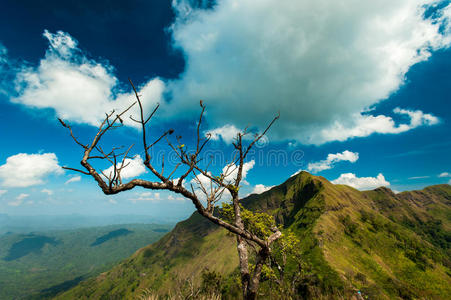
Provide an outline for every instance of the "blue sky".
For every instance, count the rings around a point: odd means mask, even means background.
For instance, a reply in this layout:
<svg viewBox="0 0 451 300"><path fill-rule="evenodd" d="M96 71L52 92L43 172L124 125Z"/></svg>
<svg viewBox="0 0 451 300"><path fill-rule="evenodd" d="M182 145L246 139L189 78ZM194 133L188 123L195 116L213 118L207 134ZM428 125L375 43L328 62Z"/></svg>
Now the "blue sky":
<svg viewBox="0 0 451 300"><path fill-rule="evenodd" d="M61 166L78 167L83 153L55 118L60 117L73 125L76 136L86 142L95 135L97 125L107 111L124 108L134 99L127 81L130 77L138 88L148 112L159 102L160 108L150 127L153 137L172 127L189 148L194 138L200 98L208 106L202 132L214 134L208 150L215 158L211 170L219 174L232 154L231 142L236 132L250 125L253 132L263 128L280 111L280 118L261 142L249 159L242 195L262 191L285 180L300 170L305 170L338 183L348 184L362 190L385 186L397 191L419 189L431 184L448 183L451 179L451 106L449 97L451 88L451 6L449 1L358 1L239 1L226 0L210 1L103 1L45 2L5 0L0 11L0 167L0 212L19 215L38 214L147 214L157 216L185 217L194 209L191 203L175 195L138 189L114 196L104 196L92 178L70 171L62 171ZM104 148L135 143L132 154L142 155L139 131L127 120L125 126L104 138ZM138 155L128 168L129 176L154 180L142 165ZM163 152L169 157L168 147L163 142L154 149L154 163L158 164ZM100 163L97 168L105 170L109 165Z"/></svg>

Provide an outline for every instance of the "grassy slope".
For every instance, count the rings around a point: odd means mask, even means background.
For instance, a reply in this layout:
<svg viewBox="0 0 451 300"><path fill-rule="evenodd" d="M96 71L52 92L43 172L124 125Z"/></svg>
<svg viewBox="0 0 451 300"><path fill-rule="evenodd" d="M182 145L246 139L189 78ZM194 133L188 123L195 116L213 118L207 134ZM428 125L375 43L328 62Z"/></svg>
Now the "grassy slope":
<svg viewBox="0 0 451 300"><path fill-rule="evenodd" d="M438 240L425 234L418 228L424 228L424 223L433 218L438 219L439 215L449 215L451 210L449 205L444 204L451 195L451 188L448 184L429 188L423 191L405 192L398 196L393 194L389 189L383 188L363 193L346 186L336 186L326 188L328 194L325 213L322 214L315 229L327 261L347 283L369 295L373 299L414 298L447 299L451 297L451 284L449 256L449 249L432 245ZM441 218L444 228L449 228L449 219ZM440 214L430 213L430 209L435 209L440 206ZM414 226L405 226L405 220L409 220ZM345 215L350 216L346 221ZM331 185L326 181L324 185Z"/></svg>
<svg viewBox="0 0 451 300"><path fill-rule="evenodd" d="M244 200L245 206L255 210L265 211L273 214L278 222L296 232L301 239L303 256L316 276L315 287L320 293L332 295L336 298L347 297L358 289L373 299L413 298L417 296L421 298L446 299L451 298L450 256L448 239L450 235L451 189L449 185L432 186L422 191L406 192L396 195L388 189L382 188L367 192L361 192L346 186L332 184L325 179L303 172L261 195L252 195ZM94 299L135 299L146 287L164 294L179 283L175 278L197 277L204 267L221 272L225 275L232 273L237 268L237 257L234 239L196 214L190 218L178 224L174 230L157 243L139 250L130 258L96 279L89 280L60 296L60 299L89 298ZM263 283L262 290L267 288Z"/></svg>
<svg viewBox="0 0 451 300"><path fill-rule="evenodd" d="M120 225L86 228L75 230L64 230L48 231L35 234L53 238L58 242L54 244L45 244L40 250L10 261L4 261L12 245L23 240L27 236L20 234L5 235L0 237L0 299L11 299L22 298L33 294L37 294L42 290L66 282L66 284L74 284L85 276L94 276L109 268L141 247L159 239L164 233L151 231L154 229L165 228L169 230L173 227L166 225L151 225L138 224L134 225ZM134 232L127 235L114 238L100 245L94 247L90 246L97 238L119 228L126 228Z"/></svg>
<svg viewBox="0 0 451 300"><path fill-rule="evenodd" d="M226 274L230 273L237 267L237 260L234 239L223 230L217 228L195 213L192 217L176 225L173 231L165 236L158 242L138 250L134 255L109 271L93 279L88 280L57 298L59 299L81 299L85 298L100 299L106 298L111 299L136 299L136 295L141 293L143 289L158 290L162 293L168 292L180 283L178 279L183 280L192 276L196 279L205 267Z"/></svg>

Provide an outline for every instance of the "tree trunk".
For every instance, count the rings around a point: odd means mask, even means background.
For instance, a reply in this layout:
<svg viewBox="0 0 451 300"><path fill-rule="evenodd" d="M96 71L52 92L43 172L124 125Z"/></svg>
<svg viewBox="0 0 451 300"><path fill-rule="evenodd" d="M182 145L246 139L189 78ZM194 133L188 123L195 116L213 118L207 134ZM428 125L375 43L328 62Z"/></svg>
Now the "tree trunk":
<svg viewBox="0 0 451 300"><path fill-rule="evenodd" d="M261 277L262 268L266 261L269 255L269 249L267 248L262 248L257 254L256 263L252 278L250 278L249 286L248 287L247 292L244 298L246 300L253 300L257 299L258 290Z"/></svg>
<svg viewBox="0 0 451 300"><path fill-rule="evenodd" d="M245 241L241 236L237 236L237 246L239 261L240 270L242 287L243 295L244 299L248 299L246 297L250 282L250 275L249 268L248 255L247 246Z"/></svg>

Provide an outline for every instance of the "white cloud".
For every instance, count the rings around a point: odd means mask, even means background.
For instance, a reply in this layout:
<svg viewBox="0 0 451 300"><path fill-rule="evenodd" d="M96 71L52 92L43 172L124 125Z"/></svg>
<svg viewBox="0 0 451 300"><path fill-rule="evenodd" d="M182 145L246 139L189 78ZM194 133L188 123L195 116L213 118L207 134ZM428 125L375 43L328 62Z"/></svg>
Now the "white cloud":
<svg viewBox="0 0 451 300"><path fill-rule="evenodd" d="M194 176L190 181L190 185L191 184L194 186L198 186L200 189L200 186L202 186L206 189L207 189L208 191L211 186L211 180L206 176L202 174L197 174L195 178ZM207 174L210 176L212 176L211 172L208 171ZM174 182L178 182L178 180L174 180Z"/></svg>
<svg viewBox="0 0 451 300"><path fill-rule="evenodd" d="M118 88L118 81L113 72L113 68L106 62L100 63L86 57L84 53L78 48L78 42L67 33L60 31L54 34L45 30L44 37L48 39L50 45L44 57L37 68L24 67L17 75L16 82L16 89L19 96L11 100L31 107L44 108L49 107L55 109L57 115L66 120L96 125L105 117L105 113L115 108L121 110L129 106L133 100L132 93L115 92ZM142 96L142 103L147 111L152 106L159 102L165 85L160 79L154 78L141 87L139 91ZM127 118L123 118L125 123L132 126L137 126ZM131 112L136 113L138 108L136 106Z"/></svg>
<svg viewBox="0 0 451 300"><path fill-rule="evenodd" d="M0 188L0 198L3 194L7 193L7 190L1 190Z"/></svg>
<svg viewBox="0 0 451 300"><path fill-rule="evenodd" d="M175 197L172 195L168 195L167 199L170 201L183 201L187 200L186 198L182 197Z"/></svg>
<svg viewBox="0 0 451 300"><path fill-rule="evenodd" d="M429 0L369 1L287 0L243 1L221 0L216 2L214 9L198 9L189 5L200 1L173 1L178 14L177 21L172 28L175 45L183 50L187 61L186 68L180 79L167 83L174 99L165 111L176 115L192 111L197 112L197 106L193 105L194 100L204 99L208 106L208 118L214 125L231 124L241 129L250 124L262 127L280 110L281 117L270 133L281 139L293 139L306 143L319 144L334 140L345 140L352 137L363 137L373 133L400 133L422 125L434 124L434 118L427 120L430 116L424 114L420 124L414 115L410 123L390 126L391 118L386 116L369 116L361 113L399 89L405 80L405 75L412 65L428 59L433 51L448 47L451 40L448 20L451 15L451 4L438 12L435 19L424 18L424 7L438 2ZM386 126L385 131L372 127L377 123ZM346 131L340 134L338 127ZM397 113L407 113L400 109Z"/></svg>
<svg viewBox="0 0 451 300"><path fill-rule="evenodd" d="M421 179L425 179L431 177L429 176L416 176L412 177L407 178L411 180Z"/></svg>
<svg viewBox="0 0 451 300"><path fill-rule="evenodd" d="M235 180L238 173L238 167L233 163L225 166L222 170L222 174L225 176L224 181L226 183L234 183ZM191 179L190 183L194 185L198 185L198 181L208 190L210 187L211 180L206 176L202 174L197 174L197 181L195 178ZM255 164L255 160L250 161L243 164L242 177L242 184L248 184L246 180L245 180L249 171L253 168ZM211 171L206 173L211 176Z"/></svg>
<svg viewBox="0 0 451 300"><path fill-rule="evenodd" d="M64 183L67 184L75 182L81 181L81 176L77 175L79 176L74 176L69 179Z"/></svg>
<svg viewBox="0 0 451 300"><path fill-rule="evenodd" d="M146 169L143 163L143 159L138 155L133 159L125 159L124 163L124 167L120 173L122 179L133 178L131 177L136 177L146 172ZM114 171L114 167L112 166L102 172L107 176L108 176L112 175ZM118 162L117 167L119 167L123 164Z"/></svg>
<svg viewBox="0 0 451 300"><path fill-rule="evenodd" d="M238 174L238 168L239 167L234 164L230 164L230 165L224 167L222 171L225 176L225 178L224 182L230 182L228 183L234 182L235 179ZM242 184L248 184L245 180L249 171L253 168L255 164L255 163L254 159L250 161L243 164L242 175Z"/></svg>
<svg viewBox="0 0 451 300"><path fill-rule="evenodd" d="M260 194L264 192L269 190L275 186L265 186L262 184L256 184L254 188L250 194Z"/></svg>
<svg viewBox="0 0 451 300"><path fill-rule="evenodd" d="M144 192L140 193L136 193L137 197L130 199L130 201L132 201L134 203L141 201L159 202L161 199L160 193L156 192L157 193L147 192Z"/></svg>
<svg viewBox="0 0 451 300"><path fill-rule="evenodd" d="M320 144L336 140L341 141L357 137L365 137L374 133L397 134L419 127L436 124L438 120L435 116L414 110L396 109L394 113L409 116L410 122L397 124L389 115L368 115L368 109L398 90L405 81L405 76L411 66L428 59L434 51L449 47L451 40L451 4L438 10L432 17L424 18L424 12L427 7L439 3L434 0L363 1L351 0L342 1L274 0L255 1L251 0L218 0L212 9L197 9L192 3L202 3L205 7L205 1L174 0L173 5L178 17L171 28L175 48L182 48L186 59L186 68L179 78L165 82L156 77L138 88L146 111L158 101L162 104L160 114L165 119L198 115L197 101L203 98L208 106L207 120L215 130L215 137L230 141L235 129L250 125L264 127L279 110L282 116L270 133L274 138L294 140L311 144ZM73 121L95 125L111 108L125 108L133 95L120 89L112 67L105 61L99 62L88 58L79 48L76 40L64 32L50 33L45 30L44 35L51 45L36 69L25 67L17 74L17 96L12 101L33 107L54 108L58 116ZM163 98L163 91L172 94L171 100ZM126 120L127 125L137 126Z"/></svg>
<svg viewBox="0 0 451 300"><path fill-rule="evenodd" d="M376 177L356 177L356 175L352 173L341 174L338 178L330 182L337 184L342 184L347 185L360 190L369 190L374 189L378 187L385 186L389 186L390 184L380 172Z"/></svg>
<svg viewBox="0 0 451 300"><path fill-rule="evenodd" d="M205 132L211 134L211 140L219 140L220 138L225 142L229 144L233 142L240 130L233 125L227 124L227 125Z"/></svg>
<svg viewBox="0 0 451 300"><path fill-rule="evenodd" d="M5 164L0 166L0 178L3 186L14 187L25 187L42 184L44 183L44 179L51 174L62 174L63 172L62 168L58 165L58 159L54 153L34 154L29 154L22 153L8 157Z"/></svg>
<svg viewBox="0 0 451 300"><path fill-rule="evenodd" d="M421 126L431 126L439 123L439 119L431 114L426 114L419 110L413 111L399 108L395 108L393 112L397 114L403 115L409 118L409 123L396 124L392 117L381 115L376 116L359 114L354 116L347 124L336 122L331 126L311 135L311 139L310 142L314 144L320 144L331 141L344 141L356 137L366 137L374 133L387 134L396 134L408 131Z"/></svg>
<svg viewBox="0 0 451 300"><path fill-rule="evenodd" d="M18 200L22 200L30 196L29 195L29 194L22 193L15 198Z"/></svg>
<svg viewBox="0 0 451 300"><path fill-rule="evenodd" d="M22 204L24 199L30 196L28 195L30 194L21 193L21 194L17 196L15 201L8 202L8 205L13 206L18 206Z"/></svg>
<svg viewBox="0 0 451 300"><path fill-rule="evenodd" d="M159 202L167 200L167 201L176 202L186 201L187 199L183 197L179 196L175 196L170 194L166 196L158 192L151 192L145 191L147 192L135 193L135 198L129 199L129 200L134 203L141 202Z"/></svg>
<svg viewBox="0 0 451 300"><path fill-rule="evenodd" d="M447 172L443 172L437 176L441 178L444 177L451 177L451 173Z"/></svg>
<svg viewBox="0 0 451 300"><path fill-rule="evenodd" d="M229 183L234 184L234 182L238 173L238 167L234 164L229 164L222 169L222 173L225 177L224 179L224 183L229 184ZM201 190L200 183L209 193L211 186L211 180L206 176L202 174L197 174L197 180L193 177L190 182L193 186L199 190ZM256 161L252 160L251 161L244 163L242 173L242 178L241 185L249 185L249 183L245 180L247 176L249 171L254 167ZM205 201L206 198L204 193L202 192L197 194L200 199ZM225 190L225 191L221 198L225 196L227 197L231 196L228 190ZM211 176L211 171L206 173Z"/></svg>
<svg viewBox="0 0 451 300"><path fill-rule="evenodd" d="M326 160L322 160L317 162L309 163L307 167L308 171L311 172L315 173L332 168L334 164L340 161L348 161L352 163L354 163L358 160L359 156L358 152L353 152L346 150L341 153L332 154L328 154L327 158Z"/></svg>
<svg viewBox="0 0 451 300"><path fill-rule="evenodd" d="M50 196L53 195L53 191L49 189L42 189L41 192L44 193L45 193Z"/></svg>

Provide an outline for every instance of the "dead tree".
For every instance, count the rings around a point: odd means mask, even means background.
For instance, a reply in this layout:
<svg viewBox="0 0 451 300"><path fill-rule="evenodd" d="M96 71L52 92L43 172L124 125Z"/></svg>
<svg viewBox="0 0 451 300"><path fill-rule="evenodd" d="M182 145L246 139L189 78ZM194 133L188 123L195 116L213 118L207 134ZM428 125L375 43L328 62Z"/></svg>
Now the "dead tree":
<svg viewBox="0 0 451 300"><path fill-rule="evenodd" d="M145 116L139 94L130 80L137 101L120 113L111 112L107 114L91 142L87 144L82 143L74 134L70 125L60 119L61 124L68 129L71 136L77 145L83 148L83 156L81 162L84 170L68 167L63 168L79 172L92 177L106 195L117 194L138 187L154 190L166 190L179 194L192 201L198 213L212 222L224 228L236 236L243 295L244 299L256 299L261 276L262 268L270 255L272 243L282 236L281 232L275 227L271 228L271 234L263 238L258 236L246 228L241 215L242 208L240 204L239 191L243 176L243 167L250 150L267 132L279 116L275 117L263 132L255 135L249 140L250 134L247 129L237 134L234 144L236 155L219 176L214 176L209 170L209 164L201 166L201 154L211 137L208 133L205 137L201 132L201 125L206 106L200 101L201 110L196 130L196 139L192 151L188 151L188 147L182 144L181 137L177 137L176 142L171 142L168 137L173 134L174 130L170 129L164 132L152 142L148 141L147 131L149 122L158 110L158 104L149 115ZM138 179L133 179L127 182L122 179L121 173L127 166L127 159L133 158L129 153L133 145L121 153L116 153L121 148L114 148L107 153L100 145L101 139L107 132L115 128L123 126L124 116L136 103L139 107L139 118L129 117L132 121L138 123L141 128L145 167L155 175L157 180L153 181ZM150 153L153 147L158 143L165 140L168 144L168 151L174 151L179 162L173 166L169 175L165 175L164 157L161 166L161 171L155 166ZM227 190L230 194L234 212L234 221L228 221L215 214L215 206ZM107 160L113 167L113 171L107 174L92 165L94 160ZM193 184L188 188L184 185L186 178L191 178L198 184L198 188L203 194L206 199L202 199L196 193ZM256 251L254 268L251 272L249 260L249 245ZM209 183L206 187L201 180L201 176L208 179ZM176 172L181 175L174 179Z"/></svg>

